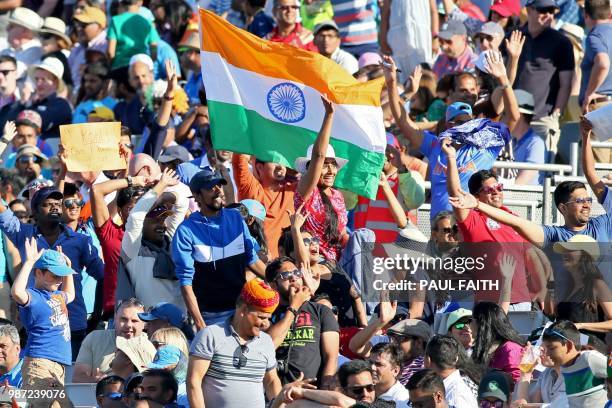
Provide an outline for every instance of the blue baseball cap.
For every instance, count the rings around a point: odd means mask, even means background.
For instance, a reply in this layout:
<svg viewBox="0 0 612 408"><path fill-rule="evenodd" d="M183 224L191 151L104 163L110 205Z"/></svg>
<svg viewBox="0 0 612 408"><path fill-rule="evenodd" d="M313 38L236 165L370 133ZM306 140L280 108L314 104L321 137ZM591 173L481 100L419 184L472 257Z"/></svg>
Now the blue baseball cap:
<svg viewBox="0 0 612 408"><path fill-rule="evenodd" d="M40 204L47 199L51 198L59 200L63 200L63 194L58 189L53 186L49 186L47 187L43 187L36 191L31 199L30 204L32 211L37 211Z"/></svg>
<svg viewBox="0 0 612 408"><path fill-rule="evenodd" d="M48 270L55 275L60 276L68 276L74 273L73 269L68 266L66 260L63 255L59 252L54 250L45 250L40 258L36 262L33 267L42 270Z"/></svg>
<svg viewBox="0 0 612 408"><path fill-rule="evenodd" d="M445 118L447 122L452 120L456 117L463 114L473 115L471 106L466 103L462 102L455 102L448 106L446 112Z"/></svg>
<svg viewBox="0 0 612 408"><path fill-rule="evenodd" d="M253 216L261 221L265 221L266 214L266 210L264 206L258 201L253 199L245 199L240 202L247 208L249 215Z"/></svg>
<svg viewBox="0 0 612 408"><path fill-rule="evenodd" d="M202 189L209 190L215 186L220 184L225 186L228 182L222 177L220 173L214 170L208 168L204 168L203 170L194 175L189 183L189 187L192 193L196 193L201 191Z"/></svg>
<svg viewBox="0 0 612 408"><path fill-rule="evenodd" d="M176 346L170 345L166 345L159 348L156 353L153 360L147 367L151 369L163 369L169 366L178 364L181 358L181 351Z"/></svg>
<svg viewBox="0 0 612 408"><path fill-rule="evenodd" d="M541 9L555 7L553 8L559 9L559 7L556 1L554 0L531 0L526 3L526 7L528 7L536 9Z"/></svg>
<svg viewBox="0 0 612 408"><path fill-rule="evenodd" d="M172 325L180 329L183 325L186 318L186 316L182 310L174 304L166 302L161 302L156 305L147 313L138 313L138 316L141 320L146 322L160 319L168 321Z"/></svg>

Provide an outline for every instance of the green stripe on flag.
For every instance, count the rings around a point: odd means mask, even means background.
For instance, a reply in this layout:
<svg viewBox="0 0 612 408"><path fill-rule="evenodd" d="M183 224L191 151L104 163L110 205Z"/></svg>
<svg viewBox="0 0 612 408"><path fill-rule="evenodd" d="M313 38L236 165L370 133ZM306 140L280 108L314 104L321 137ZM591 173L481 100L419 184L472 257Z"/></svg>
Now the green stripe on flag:
<svg viewBox="0 0 612 408"><path fill-rule="evenodd" d="M314 143L318 133L295 126L272 121L263 117L255 111L245 109L243 106L208 100L208 105L213 143L216 149L226 150L255 155L259 160L278 163L293 168L295 159L301 156L305 156L308 146ZM357 146L347 142L333 139L333 134L331 142L338 157L348 158L349 162L336 176L335 187L346 189L369 198L375 198L384 160L384 154L364 150Z"/></svg>

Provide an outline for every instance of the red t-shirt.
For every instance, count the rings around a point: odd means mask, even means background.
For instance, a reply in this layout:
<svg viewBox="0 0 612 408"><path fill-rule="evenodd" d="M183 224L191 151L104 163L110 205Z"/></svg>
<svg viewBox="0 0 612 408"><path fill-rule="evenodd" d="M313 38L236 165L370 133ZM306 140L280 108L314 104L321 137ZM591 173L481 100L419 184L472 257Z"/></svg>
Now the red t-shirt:
<svg viewBox="0 0 612 408"><path fill-rule="evenodd" d="M339 332L340 337L339 350L342 355L352 360L358 359L362 359L362 357L354 353L350 350L349 345L350 341L355 334L361 330L359 327L353 327L348 327L340 328L340 334Z"/></svg>
<svg viewBox="0 0 612 408"><path fill-rule="evenodd" d="M466 246L466 251L475 257L485 255L484 260L485 267L481 272L474 268L473 275L475 279L489 279L498 280L500 289L502 277L500 267L503 255L507 253L512 255L516 262L515 271L512 282L511 303L530 301L531 297L527 286L526 273L526 258L525 253L531 244L526 241L512 228L504 224L497 222L478 210L470 210L467 218L462 222L457 223L463 237L463 242L475 244ZM499 291L474 291L475 301L492 301L497 302L499 298ZM502 210L512 213L509 209L501 206Z"/></svg>
<svg viewBox="0 0 612 408"><path fill-rule="evenodd" d="M115 294L117 286L117 278L118 266L121 248L121 244L125 231L123 226L119 226L109 219L99 228L94 228L99 239L105 261L104 266L103 295L103 313L113 313L115 302Z"/></svg>
<svg viewBox="0 0 612 408"><path fill-rule="evenodd" d="M487 20L482 11L478 6L472 3L466 3L466 4L461 5L460 10L469 16L478 20L482 22L486 22Z"/></svg>

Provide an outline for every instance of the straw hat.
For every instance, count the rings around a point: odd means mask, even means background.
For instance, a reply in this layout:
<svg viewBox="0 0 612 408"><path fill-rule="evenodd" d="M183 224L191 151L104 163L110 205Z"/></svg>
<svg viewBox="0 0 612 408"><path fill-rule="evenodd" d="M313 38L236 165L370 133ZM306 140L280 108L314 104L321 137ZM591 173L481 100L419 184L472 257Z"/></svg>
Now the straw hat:
<svg viewBox="0 0 612 408"><path fill-rule="evenodd" d="M306 157L299 157L295 160L294 165L296 170L302 174L306 173L307 168L306 167L307 163L310 162L314 145L310 145L307 150ZM335 159L339 170L348 162L348 160L336 156L335 151L332 145L328 144L326 153L325 157Z"/></svg>
<svg viewBox="0 0 612 408"><path fill-rule="evenodd" d="M557 242L553 245L553 249L556 253L563 254L570 252L577 251L583 251L590 255L594 262L598 260L600 256L600 252L599 243L595 239L590 236L581 234L576 234L566 242Z"/></svg>
<svg viewBox="0 0 612 408"><path fill-rule="evenodd" d="M64 67L61 61L54 57L47 57L39 64L34 65L29 68L28 73L31 76L33 76L36 69L41 69L51 73L58 79L59 83L62 83L62 79L64 72Z"/></svg>
<svg viewBox="0 0 612 408"><path fill-rule="evenodd" d="M85 24L96 23L101 27L105 29L107 22L106 16L103 11L96 7L86 6L82 12L74 15L73 19Z"/></svg>
<svg viewBox="0 0 612 408"><path fill-rule="evenodd" d="M69 46L71 46L72 42L69 37L65 34L66 32L66 24L61 19L54 17L46 17L44 21L42 28L37 31L40 33L46 33L55 35L61 38L68 43Z"/></svg>
<svg viewBox="0 0 612 408"><path fill-rule="evenodd" d="M9 23L21 26L33 31L39 30L43 25L43 20L37 13L32 10L28 8L22 7L16 7L10 14L8 20Z"/></svg>

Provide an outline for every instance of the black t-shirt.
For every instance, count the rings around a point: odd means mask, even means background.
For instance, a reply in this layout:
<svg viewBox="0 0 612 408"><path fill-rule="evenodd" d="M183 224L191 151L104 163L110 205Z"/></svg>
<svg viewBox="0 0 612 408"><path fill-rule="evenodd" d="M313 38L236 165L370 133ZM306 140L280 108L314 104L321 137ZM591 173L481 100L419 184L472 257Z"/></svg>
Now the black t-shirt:
<svg viewBox="0 0 612 408"><path fill-rule="evenodd" d="M514 88L525 90L534 95L535 109L534 120L549 115L554 107L560 86L559 77L559 71L573 71L575 67L573 49L570 40L562 34L551 28L547 29L535 38L531 38L526 25L521 29L526 39L520 56Z"/></svg>
<svg viewBox="0 0 612 408"><path fill-rule="evenodd" d="M353 308L352 285L350 279L342 269L336 263L325 262L324 264L331 272L331 278L328 280L321 278L319 287L316 292L318 294L324 293L328 295L332 304L338 308L338 322L341 327L352 327L357 326L357 322Z"/></svg>
<svg viewBox="0 0 612 408"><path fill-rule="evenodd" d="M298 316L282 344L276 349L276 356L278 363L278 374L283 384L295 381L303 371L304 378L321 378L319 374L322 364L321 333L333 331L339 332L339 326L332 312L328 307L308 301L300 307ZM272 316L272 323L279 322L287 311L287 305L280 305Z"/></svg>

